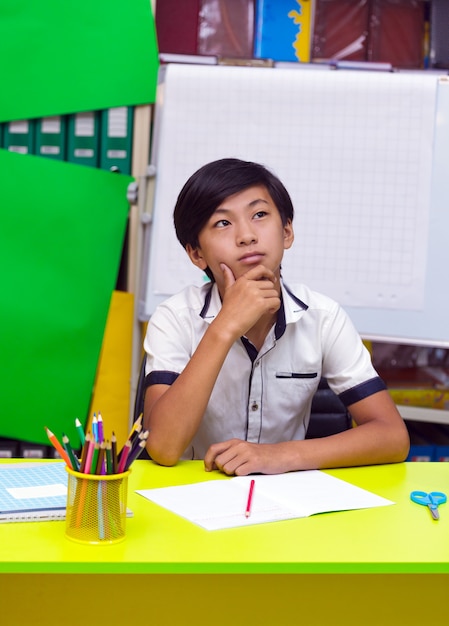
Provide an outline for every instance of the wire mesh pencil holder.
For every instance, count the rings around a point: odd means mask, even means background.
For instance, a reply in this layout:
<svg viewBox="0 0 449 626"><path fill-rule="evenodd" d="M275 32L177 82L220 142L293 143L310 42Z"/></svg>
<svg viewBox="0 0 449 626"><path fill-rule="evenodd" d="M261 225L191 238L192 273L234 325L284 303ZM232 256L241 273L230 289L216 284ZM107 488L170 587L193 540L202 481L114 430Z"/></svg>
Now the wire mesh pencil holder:
<svg viewBox="0 0 449 626"><path fill-rule="evenodd" d="M73 541L85 544L110 544L119 542L125 539L127 503L128 479L130 470L120 474L105 475L85 474L66 468L68 475L68 482L66 520L66 536Z"/></svg>

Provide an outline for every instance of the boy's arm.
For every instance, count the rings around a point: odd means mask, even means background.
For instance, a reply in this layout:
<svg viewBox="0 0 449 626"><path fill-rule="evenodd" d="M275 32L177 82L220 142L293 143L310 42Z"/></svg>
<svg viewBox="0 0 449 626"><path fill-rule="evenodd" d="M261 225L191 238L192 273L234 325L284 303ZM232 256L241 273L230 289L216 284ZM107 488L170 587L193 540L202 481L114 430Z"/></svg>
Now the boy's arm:
<svg viewBox="0 0 449 626"><path fill-rule="evenodd" d="M163 385L153 385L148 388L145 395L144 416L145 427L150 431L147 441L147 451L156 462L165 465L172 465L176 463L193 438L201 422L218 375L225 359L233 343L250 329L263 315L272 315L280 306L279 290L275 286L276 279L273 273L262 266L258 266L250 270L236 281L230 269L223 265L225 291L223 295L223 305L215 320L210 324L187 365L171 386Z"/></svg>
<svg viewBox="0 0 449 626"><path fill-rule="evenodd" d="M256 444L236 439L212 445L206 453L204 461L206 471L218 469L227 474L245 475L253 473L279 473L298 470L319 469L389 463L405 461L409 450L409 436L404 423L388 392L381 391L349 406L350 412L357 426L344 432L321 438L270 444Z"/></svg>

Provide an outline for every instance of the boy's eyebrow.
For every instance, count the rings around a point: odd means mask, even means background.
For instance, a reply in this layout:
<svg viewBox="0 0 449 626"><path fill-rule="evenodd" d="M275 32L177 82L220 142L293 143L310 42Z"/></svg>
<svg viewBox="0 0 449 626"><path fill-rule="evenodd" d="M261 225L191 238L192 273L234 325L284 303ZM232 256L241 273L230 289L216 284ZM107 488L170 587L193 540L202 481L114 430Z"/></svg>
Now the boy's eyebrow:
<svg viewBox="0 0 449 626"><path fill-rule="evenodd" d="M262 198L258 198L249 202L244 208L252 208L258 204L261 203L268 205L269 203L268 201ZM220 206L215 209L213 214L219 213L223 213L228 214L232 212L232 210L227 208L224 206Z"/></svg>

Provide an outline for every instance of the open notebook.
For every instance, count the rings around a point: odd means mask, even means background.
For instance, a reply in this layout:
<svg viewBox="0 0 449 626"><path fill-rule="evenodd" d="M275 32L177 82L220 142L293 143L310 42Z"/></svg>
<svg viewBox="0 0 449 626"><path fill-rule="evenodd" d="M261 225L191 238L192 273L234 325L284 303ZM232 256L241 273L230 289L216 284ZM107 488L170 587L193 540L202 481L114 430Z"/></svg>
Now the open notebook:
<svg viewBox="0 0 449 626"><path fill-rule="evenodd" d="M394 504L393 502L318 470L311 470L274 475L259 475L243 477L235 477L229 480L214 480L186 485L136 491L138 494L208 530L215 530L310 516L319 513L377 507ZM251 479L255 480L250 517L245 515Z"/></svg>
<svg viewBox="0 0 449 626"><path fill-rule="evenodd" d="M64 462L49 462L17 463L0 463L0 523L9 522L23 522L57 520L64 520L66 516L67 486L68 478ZM132 512L127 508L127 517L132 517Z"/></svg>

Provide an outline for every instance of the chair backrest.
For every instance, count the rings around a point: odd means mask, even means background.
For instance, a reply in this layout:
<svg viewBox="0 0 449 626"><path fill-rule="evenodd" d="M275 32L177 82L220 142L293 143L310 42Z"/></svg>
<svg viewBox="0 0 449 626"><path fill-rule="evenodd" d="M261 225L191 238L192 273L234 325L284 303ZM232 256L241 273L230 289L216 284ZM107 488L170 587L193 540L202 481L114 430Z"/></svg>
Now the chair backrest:
<svg viewBox="0 0 449 626"><path fill-rule="evenodd" d="M318 388L312 400L310 421L306 435L306 439L318 438L342 432L352 427L352 419L346 407L336 394L330 388L325 378L321 378Z"/></svg>
<svg viewBox="0 0 449 626"><path fill-rule="evenodd" d="M141 364L136 391L133 418L134 423L143 412L144 407L145 387L144 389L145 369L146 357L144 354ZM150 460L151 458L148 453L146 449L140 454L139 459L142 460Z"/></svg>
<svg viewBox="0 0 449 626"><path fill-rule="evenodd" d="M319 438L347 430L352 427L352 421L349 413L345 406L335 393L331 390L326 380L322 378L312 401L310 421L306 435L306 439ZM144 354L141 365L136 392L134 410L134 422L143 411L144 403L144 390L145 368L146 358ZM150 458L142 455L140 458Z"/></svg>
<svg viewBox="0 0 449 626"><path fill-rule="evenodd" d="M137 385L135 397L134 409L133 418L134 423L143 412L144 406L144 401L145 391L144 387L145 371L146 356L144 355L141 363Z"/></svg>

